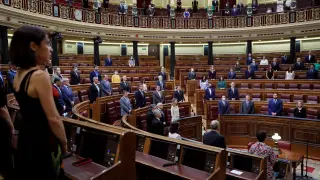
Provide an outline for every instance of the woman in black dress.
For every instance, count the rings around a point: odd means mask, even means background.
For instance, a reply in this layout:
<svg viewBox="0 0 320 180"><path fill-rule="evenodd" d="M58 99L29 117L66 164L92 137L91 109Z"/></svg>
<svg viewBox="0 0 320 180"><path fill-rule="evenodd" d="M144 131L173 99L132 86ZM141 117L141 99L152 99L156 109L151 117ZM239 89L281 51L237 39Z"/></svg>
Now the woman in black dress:
<svg viewBox="0 0 320 180"><path fill-rule="evenodd" d="M302 101L298 101L297 104L296 108L294 110L294 117L301 118L306 118L306 110L304 106L303 108L303 104Z"/></svg>
<svg viewBox="0 0 320 180"><path fill-rule="evenodd" d="M272 69L271 65L269 65L268 70L266 72L266 78L269 79L274 79L274 71Z"/></svg>
<svg viewBox="0 0 320 180"><path fill-rule="evenodd" d="M50 41L47 34L41 28L30 26L22 26L14 32L11 43L10 52L10 56L12 61L19 69L15 77L13 86L15 96L19 104L22 117L21 127L20 127L15 164L17 179L48 180L55 180L59 179L63 173L62 168L62 153L67 151L67 142L64 127L58 112L55 106L52 94L52 88L49 75L47 72L41 70L40 66L48 62L51 56L52 49L50 45Z"/></svg>
<svg viewBox="0 0 320 180"><path fill-rule="evenodd" d="M214 67L213 64L210 68L209 72L208 73L208 79L212 80L215 79L216 79L216 72Z"/></svg>

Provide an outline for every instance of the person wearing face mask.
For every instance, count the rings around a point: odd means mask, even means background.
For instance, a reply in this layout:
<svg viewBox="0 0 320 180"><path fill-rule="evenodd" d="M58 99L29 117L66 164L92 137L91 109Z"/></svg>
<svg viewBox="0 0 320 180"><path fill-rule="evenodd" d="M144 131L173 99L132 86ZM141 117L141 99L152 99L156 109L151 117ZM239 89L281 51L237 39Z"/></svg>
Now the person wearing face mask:
<svg viewBox="0 0 320 180"><path fill-rule="evenodd" d="M195 80L196 78L196 73L194 72L194 68L191 68L189 73L188 74L188 79L191 80Z"/></svg>
<svg viewBox="0 0 320 180"><path fill-rule="evenodd" d="M281 116L281 115L283 108L283 104L282 100L277 98L277 94L275 92L273 95L273 99L270 99L268 103L268 109L269 115L276 116Z"/></svg>
<svg viewBox="0 0 320 180"><path fill-rule="evenodd" d="M230 102L226 101L226 97L223 95L221 99L218 103L218 110L219 114L229 114L229 103Z"/></svg>
<svg viewBox="0 0 320 180"><path fill-rule="evenodd" d="M70 72L71 81L70 84L72 85L76 85L80 84L80 74L79 74L77 66L74 66L73 69L74 70Z"/></svg>
<svg viewBox="0 0 320 180"><path fill-rule="evenodd" d="M263 57L260 61L260 65L268 65L269 63L267 59L266 59L264 55Z"/></svg>
<svg viewBox="0 0 320 180"><path fill-rule="evenodd" d="M314 69L314 65L312 64L311 63L310 68L306 73L306 79L318 79L318 71Z"/></svg>
<svg viewBox="0 0 320 180"><path fill-rule="evenodd" d="M140 108L145 107L146 103L145 93L143 91L143 85L141 84L139 84L139 89L134 93L136 105L136 108Z"/></svg>
<svg viewBox="0 0 320 180"><path fill-rule="evenodd" d="M299 71L304 70L304 63L300 61L302 60L299 58L297 58L297 61L294 65L294 70L301 70Z"/></svg>
<svg viewBox="0 0 320 180"><path fill-rule="evenodd" d="M239 100L239 94L238 90L235 86L235 83L233 82L231 82L231 86L228 90L228 99L231 100Z"/></svg>
<svg viewBox="0 0 320 180"><path fill-rule="evenodd" d="M279 71L280 69L279 63L278 63L276 58L273 58L273 61L271 65L273 70L275 71Z"/></svg>
<svg viewBox="0 0 320 180"><path fill-rule="evenodd" d="M93 82L93 77L97 77L99 82L100 82L102 78L100 73L98 69L98 66L96 65L95 64L94 69L90 74L90 80L92 84Z"/></svg>
<svg viewBox="0 0 320 180"><path fill-rule="evenodd" d="M204 99L207 100L214 100L215 98L215 91L212 85L210 83L208 87L205 91L205 94Z"/></svg>
<svg viewBox="0 0 320 180"><path fill-rule="evenodd" d="M247 58L246 61L246 65L250 65L252 62L252 57L251 53L249 53Z"/></svg>
<svg viewBox="0 0 320 180"><path fill-rule="evenodd" d="M246 95L246 100L241 103L240 112L240 114L255 114L255 111L254 102L250 100L250 96L248 95Z"/></svg>
<svg viewBox="0 0 320 180"><path fill-rule="evenodd" d="M112 81L111 79L112 83L120 83L121 79L119 75L118 76L118 72L119 71L115 70L113 75L112 76Z"/></svg>
<svg viewBox="0 0 320 180"><path fill-rule="evenodd" d="M129 82L127 82L127 76L124 75L122 79L124 80L120 83L120 89L121 91L126 90L124 91L130 92L131 88Z"/></svg>
<svg viewBox="0 0 320 180"><path fill-rule="evenodd" d="M228 79L236 79L236 72L234 72L233 68L230 68L230 71L228 73Z"/></svg>
<svg viewBox="0 0 320 180"><path fill-rule="evenodd" d="M210 68L209 72L208 73L208 79L212 80L215 79L216 79L216 72L214 67L213 64Z"/></svg>
<svg viewBox="0 0 320 180"><path fill-rule="evenodd" d="M258 71L258 65L255 61L255 59L253 59L251 64L250 65L252 71Z"/></svg>

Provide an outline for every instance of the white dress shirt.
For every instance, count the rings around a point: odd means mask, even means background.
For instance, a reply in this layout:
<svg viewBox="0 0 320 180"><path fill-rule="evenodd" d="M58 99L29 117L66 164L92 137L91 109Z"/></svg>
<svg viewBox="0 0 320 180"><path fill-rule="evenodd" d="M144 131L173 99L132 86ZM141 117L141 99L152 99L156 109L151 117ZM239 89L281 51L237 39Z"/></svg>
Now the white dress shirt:
<svg viewBox="0 0 320 180"><path fill-rule="evenodd" d="M268 65L268 60L267 59L263 59L260 61L260 65Z"/></svg>

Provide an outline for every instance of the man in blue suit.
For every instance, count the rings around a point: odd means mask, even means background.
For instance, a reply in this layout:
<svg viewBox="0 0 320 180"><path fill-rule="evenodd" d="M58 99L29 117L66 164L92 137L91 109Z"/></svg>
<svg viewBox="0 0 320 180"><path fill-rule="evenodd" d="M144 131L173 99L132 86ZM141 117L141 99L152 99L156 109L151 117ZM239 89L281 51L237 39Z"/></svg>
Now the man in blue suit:
<svg viewBox="0 0 320 180"><path fill-rule="evenodd" d="M136 106L138 108L140 108L145 107L146 103L146 100L145 95L143 91L143 85L141 84L139 84L139 90L136 91L134 95L135 96Z"/></svg>
<svg viewBox="0 0 320 180"><path fill-rule="evenodd" d="M110 55L107 55L107 58L105 60L105 66L112 66L112 58L111 60Z"/></svg>
<svg viewBox="0 0 320 180"><path fill-rule="evenodd" d="M253 58L251 65L250 63L250 66L252 71L258 71L258 65Z"/></svg>
<svg viewBox="0 0 320 180"><path fill-rule="evenodd" d="M67 78L63 78L62 82L63 84L60 89L61 89L62 95L63 100L66 107L66 112L70 112L72 111L72 107L74 104L74 96L72 90L69 86L69 79Z"/></svg>
<svg viewBox="0 0 320 180"><path fill-rule="evenodd" d="M165 69L166 68L162 67L161 70L162 71L157 74L163 77L163 81L166 81L167 79Z"/></svg>
<svg viewBox="0 0 320 180"><path fill-rule="evenodd" d="M252 62L252 57L251 53L249 53L246 61L246 65L250 65Z"/></svg>
<svg viewBox="0 0 320 180"><path fill-rule="evenodd" d="M228 79L236 79L236 72L234 72L233 68L230 68L230 72L228 72Z"/></svg>
<svg viewBox="0 0 320 180"><path fill-rule="evenodd" d="M162 91L165 90L165 81L164 83L163 78L160 74L160 76L158 76L158 80L159 79L156 83L157 86L160 86L160 90Z"/></svg>
<svg viewBox="0 0 320 180"><path fill-rule="evenodd" d="M282 100L277 98L277 94L275 92L273 95L273 99L270 99L268 103L268 109L269 115L276 116L281 116L281 115L283 108L283 104Z"/></svg>
<svg viewBox="0 0 320 180"><path fill-rule="evenodd" d="M209 84L209 87L205 90L205 94L204 99L209 100L214 100L215 98L215 91L211 84Z"/></svg>
<svg viewBox="0 0 320 180"><path fill-rule="evenodd" d="M306 78L309 79L317 79L318 77L318 71L314 69L314 65L312 64L311 63L310 68L307 72L306 75L307 73Z"/></svg>
<svg viewBox="0 0 320 180"><path fill-rule="evenodd" d="M54 99L56 107L60 115L64 115L63 114L66 109L65 103L64 103L62 95L62 92L60 88L61 86L61 80L59 78L55 78L53 81L53 88L58 92L58 96L54 96Z"/></svg>
<svg viewBox="0 0 320 180"><path fill-rule="evenodd" d="M101 75L99 71L98 72L98 67L96 64L94 67L94 72L93 70L90 74L90 80L92 84L93 82L93 77L97 77L99 82L100 80L101 82Z"/></svg>
<svg viewBox="0 0 320 180"><path fill-rule="evenodd" d="M218 103L218 110L219 114L229 114L229 103L230 102L226 101L226 98L223 94L222 98Z"/></svg>
<svg viewBox="0 0 320 180"><path fill-rule="evenodd" d="M16 66L12 64L9 61L9 64L10 70L8 71L6 76L8 84L8 94L13 93L14 91L13 87L13 83L16 73Z"/></svg>
<svg viewBox="0 0 320 180"><path fill-rule="evenodd" d="M312 51L309 51L309 53L305 58L305 63L315 63L316 62L315 57L316 56L312 55Z"/></svg>
<svg viewBox="0 0 320 180"><path fill-rule="evenodd" d="M112 89L111 84L108 79L108 75L104 75L104 79L102 80L100 84L101 84L102 92L102 97L105 96L110 96L112 93Z"/></svg>
<svg viewBox="0 0 320 180"><path fill-rule="evenodd" d="M304 63L300 61L302 60L299 58L297 58L297 61L294 65L294 70L301 70L299 71L304 70Z"/></svg>
<svg viewBox="0 0 320 180"><path fill-rule="evenodd" d="M235 86L235 83L233 82L231 82L231 86L228 90L228 99L231 100L239 100L239 94L238 90Z"/></svg>
<svg viewBox="0 0 320 180"><path fill-rule="evenodd" d="M288 57L286 53L285 52L281 59L281 64L287 64L288 62Z"/></svg>
<svg viewBox="0 0 320 180"><path fill-rule="evenodd" d="M237 5L234 5L231 13L232 16L237 16L238 14L238 10L236 6Z"/></svg>
<svg viewBox="0 0 320 180"><path fill-rule="evenodd" d="M132 109L132 107L129 97L128 99L128 94L129 92L124 90L123 93L123 95L120 100L121 116L127 115L131 113Z"/></svg>

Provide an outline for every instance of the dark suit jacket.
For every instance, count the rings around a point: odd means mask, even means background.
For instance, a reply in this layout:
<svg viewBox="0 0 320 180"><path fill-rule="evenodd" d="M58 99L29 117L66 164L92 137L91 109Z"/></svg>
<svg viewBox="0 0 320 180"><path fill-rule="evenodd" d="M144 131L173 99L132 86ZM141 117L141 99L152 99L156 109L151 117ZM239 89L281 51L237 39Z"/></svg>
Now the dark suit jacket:
<svg viewBox="0 0 320 180"><path fill-rule="evenodd" d="M6 75L6 77L8 84L8 92L6 93L10 94L8 93L13 93L14 91L13 86L13 82L16 74L17 73L11 70L9 70Z"/></svg>
<svg viewBox="0 0 320 180"><path fill-rule="evenodd" d="M231 12L232 17L233 16L237 16L238 14L238 10L235 8L233 8Z"/></svg>
<svg viewBox="0 0 320 180"><path fill-rule="evenodd" d="M163 77L163 81L167 80L167 78L166 73L159 72L158 75L161 75Z"/></svg>
<svg viewBox="0 0 320 180"><path fill-rule="evenodd" d="M228 99L231 100L233 98L235 98L235 100L239 100L239 92L237 88L234 88L234 93L230 87L228 90Z"/></svg>
<svg viewBox="0 0 320 180"><path fill-rule="evenodd" d="M250 101L249 100L248 107L246 101L244 101L241 103L240 114L255 114L255 108L254 110L255 106L254 108L254 102Z"/></svg>
<svg viewBox="0 0 320 180"><path fill-rule="evenodd" d="M205 94L204 99L209 100L210 100L210 97L213 101L215 98L215 92L214 88L209 88L208 87L205 91ZM210 92L209 89L211 90L211 94L210 96Z"/></svg>
<svg viewBox="0 0 320 180"><path fill-rule="evenodd" d="M112 66L112 59L110 57L110 62L108 57L107 59L106 57L105 62L105 66Z"/></svg>
<svg viewBox="0 0 320 180"><path fill-rule="evenodd" d="M56 107L60 115L64 114L63 113L63 106L65 106L62 95L62 92L60 88L54 85L53 86L53 94L57 93L59 95L55 96L54 94L54 99Z"/></svg>
<svg viewBox="0 0 320 180"><path fill-rule="evenodd" d="M1 73L1 70L0 72L0 88L1 90L4 86L4 81L3 77Z"/></svg>
<svg viewBox="0 0 320 180"><path fill-rule="evenodd" d="M72 70L70 74L71 78L70 83L71 85L75 85L80 84L80 74L77 72L73 71Z"/></svg>
<svg viewBox="0 0 320 180"><path fill-rule="evenodd" d="M256 63L253 65L252 63L250 64L251 70L256 71L258 71L258 64Z"/></svg>
<svg viewBox="0 0 320 180"><path fill-rule="evenodd" d="M153 104L155 104L155 105L159 103L164 103L164 96L161 90L160 92L161 96L158 95L160 94L156 91L154 91L152 95L153 99Z"/></svg>
<svg viewBox="0 0 320 180"><path fill-rule="evenodd" d="M271 64L272 69L275 71L279 71L280 69L278 61L275 65L274 65L273 61Z"/></svg>
<svg viewBox="0 0 320 180"><path fill-rule="evenodd" d="M164 135L164 126L162 122L156 118L153 118L151 122L150 127L148 127L148 131L151 133L153 133L159 135Z"/></svg>
<svg viewBox="0 0 320 180"><path fill-rule="evenodd" d="M188 75L188 79L191 80L196 79L196 73L194 71L193 73L189 72Z"/></svg>
<svg viewBox="0 0 320 180"><path fill-rule="evenodd" d="M129 92L130 92L130 84L128 82L124 83L123 80L120 84L120 88L122 91L125 90Z"/></svg>
<svg viewBox="0 0 320 180"><path fill-rule="evenodd" d="M221 99L218 103L218 110L219 114L229 114L229 102L227 101L225 101L225 105L224 106Z"/></svg>
<svg viewBox="0 0 320 180"><path fill-rule="evenodd" d="M181 90L179 93L177 90L174 92L174 96L173 97L177 99L178 102L182 102L185 101L184 94L185 93Z"/></svg>
<svg viewBox="0 0 320 180"><path fill-rule="evenodd" d="M250 57L251 58L248 57L247 56L246 65L250 65L252 63L252 59L254 58Z"/></svg>
<svg viewBox="0 0 320 180"><path fill-rule="evenodd" d="M304 63L302 62L300 62L300 65L297 63L294 64L294 70L304 70Z"/></svg>
<svg viewBox="0 0 320 180"><path fill-rule="evenodd" d="M250 79L248 78L254 79L254 71L252 70L248 71L250 70L246 70L245 73L245 75L246 79Z"/></svg>
<svg viewBox="0 0 320 180"><path fill-rule="evenodd" d="M192 1L192 4L193 8L197 8L198 6L198 1Z"/></svg>
<svg viewBox="0 0 320 180"><path fill-rule="evenodd" d="M136 108L138 108L145 107L146 103L145 94L142 92L142 93L138 90L137 90L134 95L135 97L136 104ZM143 93L143 95L141 94Z"/></svg>
<svg viewBox="0 0 320 180"><path fill-rule="evenodd" d="M94 84L93 83L90 87L89 92L89 97L90 103L92 103L96 101L96 98L101 97L102 89L100 85L98 85L99 89L99 92L98 90Z"/></svg>
<svg viewBox="0 0 320 180"><path fill-rule="evenodd" d="M125 14L125 8L122 4L122 7L120 4L118 12L123 14L124 12Z"/></svg>
<svg viewBox="0 0 320 180"><path fill-rule="evenodd" d="M99 82L100 80L101 82L101 76L100 72L98 72L98 76L96 75L95 71L91 71L93 72L90 72L90 79L91 83L93 83L93 79L94 77L98 77Z"/></svg>
<svg viewBox="0 0 320 180"><path fill-rule="evenodd" d="M63 86L59 89L61 89L62 95L63 100L66 107L66 112L68 112L72 111L72 106L71 102L74 101L74 96L71 88L69 87Z"/></svg>
<svg viewBox="0 0 320 180"><path fill-rule="evenodd" d="M318 77L318 71L314 69L313 69L312 73L310 69L309 71L308 69L306 77L308 79L317 79Z"/></svg>
<svg viewBox="0 0 320 180"><path fill-rule="evenodd" d="M305 63L315 63L316 62L315 57L314 55L311 55L311 59L309 61L309 56L308 54L305 58Z"/></svg>
<svg viewBox="0 0 320 180"><path fill-rule="evenodd" d="M233 72L233 75L231 75L231 72L228 72L228 79L236 79L236 72Z"/></svg>
<svg viewBox="0 0 320 180"><path fill-rule="evenodd" d="M203 137L203 144L204 144L208 145L222 148L226 148L225 140L224 137L217 132L213 130L212 131L206 132Z"/></svg>
<svg viewBox="0 0 320 180"><path fill-rule="evenodd" d="M288 62L288 58L289 60L288 56L282 56L281 60L281 64L287 64Z"/></svg>
<svg viewBox="0 0 320 180"><path fill-rule="evenodd" d="M270 116L272 112L278 113L277 114L277 116L280 116L283 109L283 104L282 100L278 99L277 100L276 104L274 103L274 99L270 99L268 103L268 111Z"/></svg>
<svg viewBox="0 0 320 180"><path fill-rule="evenodd" d="M109 81L107 82L104 80L103 79L100 83L100 85L102 89L102 96L107 96L111 95L112 91L111 83Z"/></svg>
<svg viewBox="0 0 320 180"><path fill-rule="evenodd" d="M158 82L157 80L156 85L159 86L160 86L160 90L165 90L165 83L166 82L162 81L162 87L159 80Z"/></svg>
<svg viewBox="0 0 320 180"><path fill-rule="evenodd" d="M216 71L211 72L209 69L208 74L208 79L216 79Z"/></svg>

